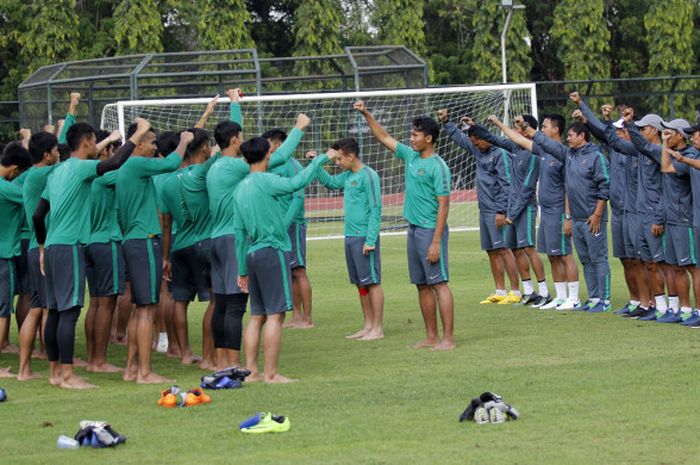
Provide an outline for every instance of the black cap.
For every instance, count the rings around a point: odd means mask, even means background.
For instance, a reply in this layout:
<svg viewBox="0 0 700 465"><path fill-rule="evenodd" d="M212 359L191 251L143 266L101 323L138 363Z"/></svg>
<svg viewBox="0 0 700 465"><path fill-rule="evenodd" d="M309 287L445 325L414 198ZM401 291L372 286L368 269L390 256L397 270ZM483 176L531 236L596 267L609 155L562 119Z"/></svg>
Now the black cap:
<svg viewBox="0 0 700 465"><path fill-rule="evenodd" d="M687 135L691 135L698 131L700 131L700 123L697 124L689 128L683 130L685 131Z"/></svg>

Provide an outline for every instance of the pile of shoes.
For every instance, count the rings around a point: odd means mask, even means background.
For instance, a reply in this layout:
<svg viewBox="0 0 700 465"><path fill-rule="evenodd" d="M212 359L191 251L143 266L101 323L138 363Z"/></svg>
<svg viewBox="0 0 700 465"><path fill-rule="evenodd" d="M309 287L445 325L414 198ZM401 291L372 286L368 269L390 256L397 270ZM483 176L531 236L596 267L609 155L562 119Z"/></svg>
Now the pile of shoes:
<svg viewBox="0 0 700 465"><path fill-rule="evenodd" d="M111 426L107 422L99 421L81 421L79 430L73 438L83 447L101 448L108 447L113 447L126 442L127 438L113 430Z"/></svg>
<svg viewBox="0 0 700 465"><path fill-rule="evenodd" d="M246 377L251 373L249 370L236 367L231 367L215 372L209 375L202 376L201 381L201 387L205 389L229 389L242 387L242 384Z"/></svg>
<svg viewBox="0 0 700 465"><path fill-rule="evenodd" d="M251 434L274 433L288 432L291 428L291 423L289 417L274 415L269 412L261 412L241 422L239 426L242 433Z"/></svg>
<svg viewBox="0 0 700 465"><path fill-rule="evenodd" d="M460 416L460 422L466 421L474 421L478 424L482 424L493 423L493 424L502 423L508 420L517 420L520 415L518 411L510 405L504 402L501 396L492 392L484 392L477 398L472 399L469 405Z"/></svg>
<svg viewBox="0 0 700 465"><path fill-rule="evenodd" d="M211 402L211 397L204 393L201 388L195 388L187 391L181 390L178 386L174 385L161 392L161 397L158 402L158 405L168 408L181 407L187 407Z"/></svg>

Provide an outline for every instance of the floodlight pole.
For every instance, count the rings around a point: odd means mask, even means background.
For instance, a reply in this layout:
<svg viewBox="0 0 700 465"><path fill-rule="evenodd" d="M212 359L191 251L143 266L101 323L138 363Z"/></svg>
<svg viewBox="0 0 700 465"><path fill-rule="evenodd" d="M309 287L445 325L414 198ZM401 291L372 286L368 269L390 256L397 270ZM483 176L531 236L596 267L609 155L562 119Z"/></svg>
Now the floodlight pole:
<svg viewBox="0 0 700 465"><path fill-rule="evenodd" d="M502 83L507 84L507 72L506 49L506 44L507 34L514 10L519 9L524 9L525 5L514 5L512 0L501 0L501 6L507 10L506 20L501 35L501 49L502 71ZM506 90L504 97L504 110L503 121L508 122L510 96L510 92Z"/></svg>

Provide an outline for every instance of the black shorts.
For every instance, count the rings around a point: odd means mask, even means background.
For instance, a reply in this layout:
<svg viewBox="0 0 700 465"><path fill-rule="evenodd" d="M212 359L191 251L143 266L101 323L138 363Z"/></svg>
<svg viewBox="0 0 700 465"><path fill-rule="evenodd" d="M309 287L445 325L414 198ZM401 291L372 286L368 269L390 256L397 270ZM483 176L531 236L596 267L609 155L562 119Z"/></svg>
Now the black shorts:
<svg viewBox="0 0 700 465"><path fill-rule="evenodd" d="M149 305L158 303L163 272L162 267L162 256L160 236L146 239L130 239L123 242L122 246L125 261L131 281L132 302L137 305Z"/></svg>
<svg viewBox="0 0 700 465"><path fill-rule="evenodd" d="M21 252L19 256L14 257L16 274L17 278L15 289L15 294L31 294L32 289L29 275L28 264L28 251L29 239L21 239L20 243L21 245Z"/></svg>
<svg viewBox="0 0 700 465"><path fill-rule="evenodd" d="M299 268L306 268L306 225L294 223L288 229L288 233L292 249L290 254L289 252L290 265L292 269Z"/></svg>
<svg viewBox="0 0 700 465"><path fill-rule="evenodd" d="M12 259L0 259L0 317L9 317L14 311L14 299L16 283L15 260L11 258Z"/></svg>
<svg viewBox="0 0 700 465"><path fill-rule="evenodd" d="M381 272L380 241L378 237L375 246L375 250L369 252L367 255L363 254L363 248L365 241L365 237L349 237L345 236L345 253L346 261L350 282L358 286L363 287L381 283Z"/></svg>
<svg viewBox="0 0 700 465"><path fill-rule="evenodd" d="M81 245L70 245L56 244L45 248L44 269L46 274L47 308L57 309L61 311L84 305L85 285L85 247Z"/></svg>
<svg viewBox="0 0 700 465"><path fill-rule="evenodd" d="M236 244L234 235L225 235L211 239L210 246L211 280L214 294L228 295L241 294L244 292L238 287L238 264L236 252Z"/></svg>
<svg viewBox="0 0 700 465"><path fill-rule="evenodd" d="M31 300L31 308L48 308L47 302L46 283L46 277L41 273L40 264L40 252L38 247L28 250L28 265L31 287L32 287Z"/></svg>
<svg viewBox="0 0 700 465"><path fill-rule="evenodd" d="M291 281L291 270L288 257L286 252L269 247L265 247L250 253L246 257L248 270L251 311L252 315L266 315L288 311L292 309Z"/></svg>
<svg viewBox="0 0 700 465"><path fill-rule="evenodd" d="M92 297L104 297L124 294L124 281L125 283L124 270L125 267L121 243L113 241L106 243L94 243L87 246L86 261L86 273L90 295Z"/></svg>
<svg viewBox="0 0 700 465"><path fill-rule="evenodd" d="M210 240L206 239L188 247L172 252L170 259L171 263L172 278L171 282L172 286L171 292L174 300L179 301L194 301L196 295L200 301L208 301L210 297L209 289L211 289L210 264L209 265Z"/></svg>

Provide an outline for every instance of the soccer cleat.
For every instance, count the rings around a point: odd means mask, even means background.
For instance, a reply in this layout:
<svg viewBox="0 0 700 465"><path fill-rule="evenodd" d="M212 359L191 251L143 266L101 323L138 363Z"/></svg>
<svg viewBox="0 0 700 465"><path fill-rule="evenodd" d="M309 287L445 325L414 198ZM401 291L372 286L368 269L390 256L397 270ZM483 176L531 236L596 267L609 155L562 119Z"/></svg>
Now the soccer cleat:
<svg viewBox="0 0 700 465"><path fill-rule="evenodd" d="M682 320L682 316L681 318L680 312L677 313L671 310L668 310L662 317L655 320L659 323L680 323Z"/></svg>
<svg viewBox="0 0 700 465"><path fill-rule="evenodd" d="M288 432L291 428L291 423L288 417L282 416L275 416L268 412L264 412L256 415L246 420L240 424L240 429L242 433L251 434L273 433Z"/></svg>
<svg viewBox="0 0 700 465"><path fill-rule="evenodd" d="M172 408L176 407L178 402L177 395L179 391L179 387L175 386L170 386L172 387L166 389L161 392L161 397L158 401L158 405L168 408Z"/></svg>
<svg viewBox="0 0 700 465"><path fill-rule="evenodd" d="M613 313L619 315L630 313L630 312L635 310L638 306L634 305L629 302L625 305L625 306L619 309L614 311Z"/></svg>
<svg viewBox="0 0 700 465"><path fill-rule="evenodd" d="M566 299L556 299L552 300L548 303L544 304L538 308L545 310L554 309L555 309L559 306L564 304L566 301Z"/></svg>
<svg viewBox="0 0 700 465"><path fill-rule="evenodd" d="M642 306L638 306L635 310L628 313L622 315L623 318L636 319L642 316L647 315L649 311L653 309L654 314L656 312L656 308L655 307L643 308Z"/></svg>
<svg viewBox="0 0 700 465"><path fill-rule="evenodd" d="M700 311L696 310L695 310L688 319L684 320L681 324L682 326L691 327L696 324L700 323Z"/></svg>
<svg viewBox="0 0 700 465"><path fill-rule="evenodd" d="M587 310L591 313L599 313L606 312L610 311L610 304L606 304L605 302L601 301L600 301L594 305Z"/></svg>
<svg viewBox="0 0 700 465"><path fill-rule="evenodd" d="M695 314L695 312L694 311L686 312L681 311L679 314L680 314L682 322L686 321L687 319L692 318Z"/></svg>
<svg viewBox="0 0 700 465"><path fill-rule="evenodd" d="M184 405L185 407L207 403L211 403L211 398L203 392L201 388L195 388L188 391L186 396Z"/></svg>
<svg viewBox="0 0 700 465"><path fill-rule="evenodd" d="M552 297L548 295L549 296L539 296L539 297L536 301L532 303L531 307L536 308L542 308L542 306L549 304L553 301Z"/></svg>
<svg viewBox="0 0 700 465"><path fill-rule="evenodd" d="M500 305L510 305L519 303L521 300L521 296L516 294L514 291L509 291L505 297L500 301L497 303Z"/></svg>
<svg viewBox="0 0 700 465"><path fill-rule="evenodd" d="M651 311L647 310L647 311L644 315L639 316L638 321L654 321L663 317L667 312L662 312L658 310Z"/></svg>
<svg viewBox="0 0 700 465"><path fill-rule="evenodd" d="M505 296L501 296L494 293L485 298L484 300L480 301L480 304L493 304L498 303L505 298Z"/></svg>
<svg viewBox="0 0 700 465"><path fill-rule="evenodd" d="M587 311L595 305L589 298L588 300L575 306L573 310L576 311Z"/></svg>
<svg viewBox="0 0 700 465"><path fill-rule="evenodd" d="M556 310L574 310L579 307L581 305L579 301L572 300L567 298L564 303L556 307Z"/></svg>
<svg viewBox="0 0 700 465"><path fill-rule="evenodd" d="M538 294L533 292L533 293L525 295L524 294L521 298L520 304L525 306L530 305L537 301L540 297Z"/></svg>

